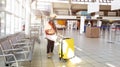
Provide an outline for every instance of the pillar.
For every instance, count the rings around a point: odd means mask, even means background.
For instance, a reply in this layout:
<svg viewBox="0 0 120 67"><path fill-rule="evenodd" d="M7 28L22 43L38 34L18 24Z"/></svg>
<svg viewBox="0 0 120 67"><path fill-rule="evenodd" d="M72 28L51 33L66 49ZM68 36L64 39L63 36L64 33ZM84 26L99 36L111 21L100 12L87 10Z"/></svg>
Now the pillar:
<svg viewBox="0 0 120 67"><path fill-rule="evenodd" d="M85 18L85 16L81 16L80 21L80 34L83 34L84 30Z"/></svg>
<svg viewBox="0 0 120 67"><path fill-rule="evenodd" d="M52 2L51 5L51 10L50 14L53 14L54 13L54 9L53 6L54 6Z"/></svg>
<svg viewBox="0 0 120 67"><path fill-rule="evenodd" d="M30 0L26 0L26 6L25 4L26 8L26 12L25 23L25 34L29 35L30 33L30 27L31 17L30 18L31 14L30 10L31 12Z"/></svg>
<svg viewBox="0 0 120 67"><path fill-rule="evenodd" d="M72 15L71 4L71 0L69 0L69 15Z"/></svg>

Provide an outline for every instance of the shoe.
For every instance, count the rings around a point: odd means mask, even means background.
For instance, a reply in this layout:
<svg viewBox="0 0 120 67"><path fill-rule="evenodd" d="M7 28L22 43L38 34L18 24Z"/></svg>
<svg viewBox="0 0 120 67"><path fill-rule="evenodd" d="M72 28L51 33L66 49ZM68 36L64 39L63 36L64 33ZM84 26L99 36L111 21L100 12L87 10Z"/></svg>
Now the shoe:
<svg viewBox="0 0 120 67"><path fill-rule="evenodd" d="M52 57L53 55L55 54L51 52L52 53L50 53Z"/></svg>
<svg viewBox="0 0 120 67"><path fill-rule="evenodd" d="M51 56L50 52L49 54L48 52L47 57L50 58Z"/></svg>

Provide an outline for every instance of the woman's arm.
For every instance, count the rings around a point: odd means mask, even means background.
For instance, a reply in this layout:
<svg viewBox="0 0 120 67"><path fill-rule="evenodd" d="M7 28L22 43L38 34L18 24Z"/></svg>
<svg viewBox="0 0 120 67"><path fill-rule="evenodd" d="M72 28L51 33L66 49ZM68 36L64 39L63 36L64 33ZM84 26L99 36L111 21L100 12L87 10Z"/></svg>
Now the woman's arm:
<svg viewBox="0 0 120 67"><path fill-rule="evenodd" d="M47 35L51 35L55 34L55 30L53 29L49 29L45 30L45 32Z"/></svg>

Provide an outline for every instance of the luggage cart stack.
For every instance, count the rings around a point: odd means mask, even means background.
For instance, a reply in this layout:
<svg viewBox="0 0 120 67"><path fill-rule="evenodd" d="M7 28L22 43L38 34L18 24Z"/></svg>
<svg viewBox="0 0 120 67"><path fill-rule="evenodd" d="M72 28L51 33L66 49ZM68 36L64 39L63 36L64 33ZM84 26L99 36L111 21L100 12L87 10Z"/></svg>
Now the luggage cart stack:
<svg viewBox="0 0 120 67"><path fill-rule="evenodd" d="M30 28L30 37L34 37L39 44L40 42L40 24L32 24Z"/></svg>

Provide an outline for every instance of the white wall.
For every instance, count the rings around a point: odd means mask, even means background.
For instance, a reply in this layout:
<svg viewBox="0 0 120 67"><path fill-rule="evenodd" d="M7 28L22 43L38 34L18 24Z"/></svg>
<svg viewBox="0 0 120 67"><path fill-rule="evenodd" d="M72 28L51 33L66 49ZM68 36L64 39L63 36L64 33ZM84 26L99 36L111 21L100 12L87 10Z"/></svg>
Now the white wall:
<svg viewBox="0 0 120 67"><path fill-rule="evenodd" d="M111 10L115 10L120 9L120 0L113 0L111 4Z"/></svg>
<svg viewBox="0 0 120 67"><path fill-rule="evenodd" d="M120 20L120 17L103 17L103 19L114 20Z"/></svg>
<svg viewBox="0 0 120 67"><path fill-rule="evenodd" d="M62 15L64 16L60 15L59 16L57 15L56 19L76 19L76 16L68 16Z"/></svg>
<svg viewBox="0 0 120 67"><path fill-rule="evenodd" d="M89 4L88 5L88 13L99 12L99 3L91 3Z"/></svg>
<svg viewBox="0 0 120 67"><path fill-rule="evenodd" d="M83 34L84 30L85 19L86 17L85 16L81 16L80 23L80 34Z"/></svg>

